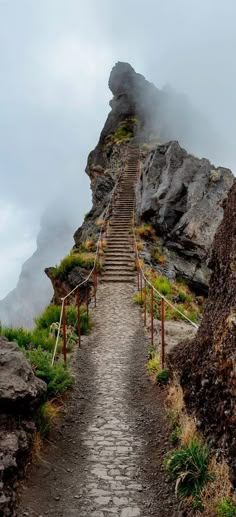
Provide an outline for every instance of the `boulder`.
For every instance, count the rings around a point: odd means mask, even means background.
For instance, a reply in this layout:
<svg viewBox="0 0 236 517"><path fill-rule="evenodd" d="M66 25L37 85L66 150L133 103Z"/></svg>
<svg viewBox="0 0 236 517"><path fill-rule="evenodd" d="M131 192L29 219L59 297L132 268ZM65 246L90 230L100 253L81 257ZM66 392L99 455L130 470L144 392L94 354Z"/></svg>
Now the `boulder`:
<svg viewBox="0 0 236 517"><path fill-rule="evenodd" d="M36 411L46 392L46 383L36 377L34 374L31 366L26 359L16 343L9 343L6 338L0 336L0 411L1 415L0 422L0 515L6 517L15 516L15 512L16 492L18 480L23 478L25 467L29 459L35 428L34 420Z"/></svg>
<svg viewBox="0 0 236 517"><path fill-rule="evenodd" d="M46 383L35 376L31 366L20 350L17 344L8 342L6 338L0 337L0 368L1 372L0 381L0 409L4 408L7 411L13 403L15 408L14 411L22 410L25 405L28 412L32 403L34 404L43 397L46 392Z"/></svg>

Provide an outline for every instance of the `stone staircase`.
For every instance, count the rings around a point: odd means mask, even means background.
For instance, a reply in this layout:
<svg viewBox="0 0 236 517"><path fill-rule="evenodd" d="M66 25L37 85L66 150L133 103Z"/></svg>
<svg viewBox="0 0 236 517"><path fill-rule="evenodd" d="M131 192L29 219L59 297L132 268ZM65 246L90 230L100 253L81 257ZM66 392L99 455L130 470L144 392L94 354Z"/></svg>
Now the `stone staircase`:
<svg viewBox="0 0 236 517"><path fill-rule="evenodd" d="M112 206L112 217L110 221L107 237L107 242L102 279L105 282L130 282L134 281L135 273L135 258L133 246L132 224L135 196L134 188L136 183L139 161L139 149L135 146L129 146L128 156L124 173L121 179L118 194Z"/></svg>

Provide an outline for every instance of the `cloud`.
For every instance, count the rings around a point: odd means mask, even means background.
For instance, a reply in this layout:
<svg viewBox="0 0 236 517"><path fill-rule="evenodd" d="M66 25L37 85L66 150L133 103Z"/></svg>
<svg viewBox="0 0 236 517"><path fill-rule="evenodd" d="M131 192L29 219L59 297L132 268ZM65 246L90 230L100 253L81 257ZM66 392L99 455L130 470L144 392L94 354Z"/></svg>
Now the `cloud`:
<svg viewBox="0 0 236 517"><path fill-rule="evenodd" d="M110 69L117 60L129 61L134 68L159 87L169 84L178 91L187 95L190 101L197 109L201 110L220 136L222 145L216 148L217 164L236 167L236 152L234 138L236 131L236 103L234 53L236 38L234 24L236 12L235 0L200 0L196 2L189 0L148 0L144 3L139 0L127 0L123 3L110 0L89 0L85 3L77 0L43 0L39 2L28 0L0 0L0 60L1 78L0 101L0 166L1 186L0 201L5 208L11 206L11 212L20 210L25 214L18 223L14 217L6 219L1 236L1 254L4 258L5 277L4 284L12 288L14 275L9 265L14 254L14 271L18 271L28 249L30 255L41 215L54 201L61 214L70 205L73 209L70 213L75 228L79 225L90 204L89 182L84 173L87 155L96 144L109 108L108 103L111 96L107 86Z"/></svg>
<svg viewBox="0 0 236 517"><path fill-rule="evenodd" d="M21 208L17 208L13 205L0 202L0 225L1 229L0 238L0 249L3 250L0 255L0 298L4 297L8 292L11 289L15 287L20 271L22 263L33 253L36 247L36 242L35 235L38 230L37 225L32 225L32 219L29 219L29 213ZM8 253L3 253L5 249Z"/></svg>

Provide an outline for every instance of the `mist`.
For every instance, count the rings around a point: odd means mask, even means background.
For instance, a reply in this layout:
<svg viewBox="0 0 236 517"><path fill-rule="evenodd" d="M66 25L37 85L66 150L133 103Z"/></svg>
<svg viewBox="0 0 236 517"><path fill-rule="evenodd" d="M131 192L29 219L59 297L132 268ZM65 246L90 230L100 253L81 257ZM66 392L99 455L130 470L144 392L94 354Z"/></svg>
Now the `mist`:
<svg viewBox="0 0 236 517"><path fill-rule="evenodd" d="M0 62L1 76L0 99L0 167L1 183L0 198L1 248L0 271L0 299L16 286L22 265L36 250L38 233L47 213L46 227L55 228L51 220L69 232L68 245L73 243L72 234L80 224L91 203L89 182L84 172L88 153L95 147L109 110L110 93L107 85L111 67L118 61L127 61L139 72L161 89L172 91L171 104L165 114L173 127L173 138L178 139L190 151L210 159L216 164L236 169L236 150L234 140L236 132L236 103L234 50L236 41L234 25L236 6L233 0L198 0L146 1L128 0L123 4L110 0L88 0L86 4L73 0L42 0L36 3L29 0L0 0ZM50 256L46 254L40 268L47 259L58 262L65 250L59 239ZM41 270L41 282L48 286L48 302L50 298L50 282ZM209 127L210 138L204 139ZM63 231L61 241L67 242ZM183 121L183 112L189 114Z"/></svg>

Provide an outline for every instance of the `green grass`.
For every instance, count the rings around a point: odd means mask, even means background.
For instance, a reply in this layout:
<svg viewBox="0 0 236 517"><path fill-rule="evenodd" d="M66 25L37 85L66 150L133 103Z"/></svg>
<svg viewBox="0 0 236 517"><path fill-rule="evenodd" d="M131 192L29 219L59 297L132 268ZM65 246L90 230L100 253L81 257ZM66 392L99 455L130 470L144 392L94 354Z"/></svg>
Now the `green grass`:
<svg viewBox="0 0 236 517"><path fill-rule="evenodd" d="M194 438L190 444L172 452L167 456L165 464L166 468L172 479L176 481L176 492L179 497L189 497L191 496L196 497L207 483L209 481L213 479L213 477L208 470L208 464L210 452L209 448L205 445L203 445Z"/></svg>
<svg viewBox="0 0 236 517"><path fill-rule="evenodd" d="M60 321L61 306L51 304L47 307L40 317L35 319L35 322L38 329L49 329L52 324ZM78 314L77 307L71 305L66 307L66 322L68 326L74 327L76 333L78 330ZM86 306L82 305L80 309L81 315L80 314L81 321L81 334L83 335L88 334L92 327L91 317L90 316L87 318Z"/></svg>
<svg viewBox="0 0 236 517"><path fill-rule="evenodd" d="M77 253L76 254L72 253L63 258L59 265L56 266L53 270L53 277L62 281L67 279L69 273L76 267L80 267L88 270L93 268L94 262L94 253Z"/></svg>
<svg viewBox="0 0 236 517"><path fill-rule="evenodd" d="M170 437L172 445L175 446L179 444L182 431L180 426L177 424L175 424L173 431L171 433Z"/></svg>
<svg viewBox="0 0 236 517"><path fill-rule="evenodd" d="M112 137L113 142L118 143L122 143L130 141L134 136L135 132L135 130L138 126L139 124L139 120L135 117L130 117L124 120L125 121L120 122L115 132Z"/></svg>
<svg viewBox="0 0 236 517"><path fill-rule="evenodd" d="M58 415L59 413L59 408L55 403L53 400L51 401L47 401L41 405L37 413L36 418L36 425L39 432L42 437L46 437L48 436L54 421Z"/></svg>
<svg viewBox="0 0 236 517"><path fill-rule="evenodd" d="M236 508L235 504L228 499L223 499L218 505L216 509L216 513L217 517L235 517L236 515Z"/></svg>
<svg viewBox="0 0 236 517"><path fill-rule="evenodd" d="M22 348L28 350L34 348L40 348L46 351L50 351L53 349L55 342L54 338L48 335L47 331L44 329L36 329L32 331L27 330L22 328L13 328L1 327L1 334L5 336L9 341L14 341Z"/></svg>
<svg viewBox="0 0 236 517"><path fill-rule="evenodd" d="M168 278L164 276L160 276L153 280L153 284L156 289L162 294L165 296L170 295L172 291L172 285Z"/></svg>
<svg viewBox="0 0 236 517"><path fill-rule="evenodd" d="M169 371L165 369L163 369L159 371L156 376L156 381L160 384L164 384L168 383L169 379Z"/></svg>
<svg viewBox="0 0 236 517"><path fill-rule="evenodd" d="M153 354L153 356L148 359L147 363L147 367L148 371L152 373L157 372L160 370L160 359L158 355L157 354Z"/></svg>
<svg viewBox="0 0 236 517"><path fill-rule="evenodd" d="M54 396L66 390L73 382L72 377L66 366L63 362L59 361L55 363L51 366L52 355L39 348L39 349L26 352L26 356L30 362L34 371L35 375L47 383L48 397Z"/></svg>
<svg viewBox="0 0 236 517"><path fill-rule="evenodd" d="M142 306L144 301L144 295L143 293L141 298L141 293L139 292L137 293L133 296L133 298L134 302L138 305Z"/></svg>

